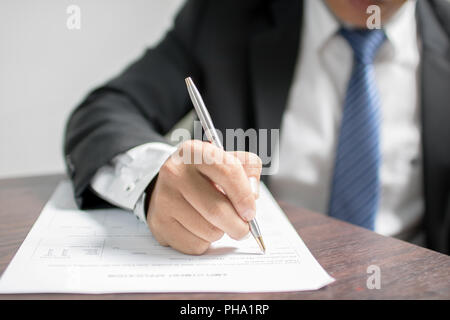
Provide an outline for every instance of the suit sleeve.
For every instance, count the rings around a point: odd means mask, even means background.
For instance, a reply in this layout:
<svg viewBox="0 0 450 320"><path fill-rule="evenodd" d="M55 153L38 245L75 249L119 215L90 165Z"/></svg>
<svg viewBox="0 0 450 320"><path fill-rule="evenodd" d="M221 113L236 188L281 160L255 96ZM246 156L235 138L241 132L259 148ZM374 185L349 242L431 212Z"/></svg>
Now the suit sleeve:
<svg viewBox="0 0 450 320"><path fill-rule="evenodd" d="M203 13L207 0L191 0L186 3L177 16L173 27L157 46L146 51L142 57L132 64L120 75L90 93L71 115L67 123L64 142L64 152L67 170L73 184L76 202L80 208L91 208L108 206L89 187L91 180L98 169L109 162L117 155L140 145L151 142L167 143L163 137L190 109L188 96L185 86L184 77L193 76L201 83L202 73L195 58L196 39L197 30L201 27Z"/></svg>

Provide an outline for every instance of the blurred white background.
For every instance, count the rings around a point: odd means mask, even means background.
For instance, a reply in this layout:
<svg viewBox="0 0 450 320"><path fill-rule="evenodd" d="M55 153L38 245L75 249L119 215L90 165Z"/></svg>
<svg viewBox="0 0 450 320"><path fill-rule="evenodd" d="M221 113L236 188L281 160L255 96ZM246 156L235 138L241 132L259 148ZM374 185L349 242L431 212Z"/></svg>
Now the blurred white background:
<svg viewBox="0 0 450 320"><path fill-rule="evenodd" d="M171 25L175 14L185 0L71 0L0 0L0 177L24 176L60 172L64 171L62 151L63 132L67 117L89 90L121 71L125 66L139 56L145 48L154 44L160 39ZM69 16L66 12L67 7L72 4L79 6L81 10L81 30L69 30L65 24Z"/></svg>

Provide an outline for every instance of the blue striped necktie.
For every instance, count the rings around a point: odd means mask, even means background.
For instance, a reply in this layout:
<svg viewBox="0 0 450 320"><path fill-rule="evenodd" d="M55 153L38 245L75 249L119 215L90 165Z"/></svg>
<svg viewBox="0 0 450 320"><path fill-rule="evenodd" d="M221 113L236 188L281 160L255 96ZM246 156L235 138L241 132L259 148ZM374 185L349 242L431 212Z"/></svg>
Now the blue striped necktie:
<svg viewBox="0 0 450 320"><path fill-rule="evenodd" d="M354 52L353 68L346 95L336 155L329 205L329 215L336 218L373 230L375 226L375 219L378 208L380 189L380 183L379 172L381 159L380 152L380 102L374 76L373 60L379 48L386 38L384 30L355 30L341 29L340 34L348 41Z"/></svg>

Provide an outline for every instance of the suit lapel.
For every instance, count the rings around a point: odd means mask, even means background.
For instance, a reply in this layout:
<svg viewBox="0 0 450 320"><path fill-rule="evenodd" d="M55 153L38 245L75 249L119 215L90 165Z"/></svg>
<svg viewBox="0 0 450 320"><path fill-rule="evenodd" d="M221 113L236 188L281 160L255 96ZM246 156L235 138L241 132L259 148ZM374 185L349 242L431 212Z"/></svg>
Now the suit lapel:
<svg viewBox="0 0 450 320"><path fill-rule="evenodd" d="M422 44L421 97L424 153L426 163L431 158L446 162L448 167L450 163L450 153L448 147L448 139L450 136L450 127L447 122L450 117L450 89L449 85L450 73L450 45L448 35L439 22L434 12L431 7L431 2L425 1L418 1L418 15L419 31L421 36ZM440 141L444 144L439 145Z"/></svg>
<svg viewBox="0 0 450 320"><path fill-rule="evenodd" d="M270 14L265 21L258 21L254 29L259 31L255 32L250 42L250 69L254 107L255 116L256 120L255 127L269 129L276 128L280 128L282 116L285 108L295 66L299 44L299 34L301 22L303 1L295 0L276 0L271 3Z"/></svg>
<svg viewBox="0 0 450 320"><path fill-rule="evenodd" d="M450 135L450 127L448 123L450 116L450 89L449 85L450 73L450 48L448 36L436 15L436 8L432 9L432 5L437 4L433 1L418 1L418 22L422 43L421 98L423 163L424 177L425 212L424 224L426 228L427 242L428 247L444 252L448 252L448 231L449 225L445 215L449 213L448 199L449 195L448 176L450 169L450 150L448 146Z"/></svg>

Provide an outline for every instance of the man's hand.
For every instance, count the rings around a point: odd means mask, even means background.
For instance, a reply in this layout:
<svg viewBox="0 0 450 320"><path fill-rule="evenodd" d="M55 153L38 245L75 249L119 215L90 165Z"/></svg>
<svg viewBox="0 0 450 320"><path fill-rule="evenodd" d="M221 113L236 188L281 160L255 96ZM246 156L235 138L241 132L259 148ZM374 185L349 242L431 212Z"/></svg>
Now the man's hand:
<svg viewBox="0 0 450 320"><path fill-rule="evenodd" d="M252 220L255 216L255 200L257 196L252 192L251 179L258 186L261 172L261 160L256 154L242 152L227 152L209 143L196 140L191 140L182 144L180 148L165 162L160 171L150 199L147 217L148 225L154 236L162 246L170 246L183 253L200 255L204 253L209 247L211 243L218 240L226 233L232 238L238 240L246 236L249 231L248 221Z"/></svg>

